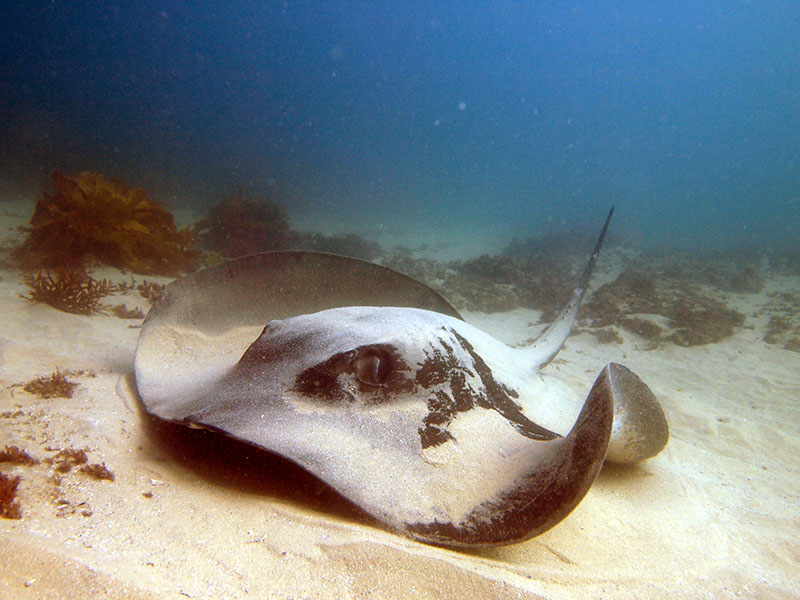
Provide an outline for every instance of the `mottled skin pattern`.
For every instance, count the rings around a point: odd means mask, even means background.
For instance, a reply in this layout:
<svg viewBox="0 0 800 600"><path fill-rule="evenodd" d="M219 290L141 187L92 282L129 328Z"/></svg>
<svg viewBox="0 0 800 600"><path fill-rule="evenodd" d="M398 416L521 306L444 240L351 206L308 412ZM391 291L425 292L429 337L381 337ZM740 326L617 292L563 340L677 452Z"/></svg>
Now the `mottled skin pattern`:
<svg viewBox="0 0 800 600"><path fill-rule="evenodd" d="M356 395L343 384L343 376L349 375L357 382L359 397L368 403L389 402L404 394L427 397L428 413L419 429L421 445L423 449L439 445L453 438L447 427L457 413L465 412L477 407L495 410L511 422L523 436L538 440L551 440L560 436L537 425L525 417L515 399L520 396L517 391L495 380L491 370L466 339L452 328L441 327L444 334L439 341L441 348L426 349L426 360L413 369L404 361L398 349L390 344L377 344L361 346L335 355L297 375L293 390L324 403L357 402ZM446 340L447 336L454 338L460 347L472 360L472 366L465 363ZM466 379L479 377L480 386L470 386ZM258 360L266 362L270 358L262 353Z"/></svg>
<svg viewBox="0 0 800 600"><path fill-rule="evenodd" d="M438 389L428 399L429 412L420 429L420 435L423 448L438 445L452 438L446 427L458 412L463 412L478 407L495 410L507 419L526 437L539 440L551 440L558 436L527 419L514 399L519 398L519 392L496 381L488 365L474 350L471 344L462 336L452 329L448 330L473 360L472 372L459 363L453 348L443 341L444 352L431 352L416 374L415 380L422 388L430 393L432 386L448 382L451 393ZM482 385L475 391L466 384L467 375L478 376Z"/></svg>

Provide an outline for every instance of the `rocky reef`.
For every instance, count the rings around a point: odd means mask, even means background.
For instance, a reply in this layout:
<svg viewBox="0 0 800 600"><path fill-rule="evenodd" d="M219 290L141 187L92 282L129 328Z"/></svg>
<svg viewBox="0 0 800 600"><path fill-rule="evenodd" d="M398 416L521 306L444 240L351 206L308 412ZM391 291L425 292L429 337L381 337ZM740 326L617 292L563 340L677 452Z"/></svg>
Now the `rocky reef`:
<svg viewBox="0 0 800 600"><path fill-rule="evenodd" d="M589 320L593 328L616 326L652 341L667 341L683 346L700 345L719 341L733 334L734 328L743 326L745 315L727 306L723 301L705 293L691 283L691 279L653 276L653 270L642 264L638 264L626 270L613 281L600 287L586 304L582 312L582 318Z"/></svg>
<svg viewBox="0 0 800 600"><path fill-rule="evenodd" d="M379 245L354 234L331 236L318 233L299 232L290 227L287 211L277 199L252 197L240 190L211 207L207 218L198 223L198 229L202 231L201 242L210 250L225 258L233 258L261 252L284 250L309 250L341 254L372 261L384 253Z"/></svg>
<svg viewBox="0 0 800 600"><path fill-rule="evenodd" d="M594 334L603 343L622 343L622 331L634 334L653 346L664 343L692 346L717 342L748 326L748 316L730 304L733 298L759 294L764 288L767 274L786 271L791 262L782 255L778 265L763 251L746 246L723 252L634 251L612 241L603 251L605 261L626 266L613 280L591 290L581 311L579 327ZM442 293L459 308L488 312L505 311L520 307L542 310L541 322L549 322L566 302L592 248L592 234L570 231L562 235L552 234L540 240L513 241L500 255L485 255L466 261L445 263L429 259L413 258L409 253L395 253L384 259L384 264L424 281ZM772 317L764 340L791 349L800 345L800 321L795 316L800 310L788 300L781 302L776 298L769 313Z"/></svg>
<svg viewBox="0 0 800 600"><path fill-rule="evenodd" d="M208 217L197 225L202 232L201 241L208 248L228 258L233 258L261 252L287 249L293 245L294 237L289 225L288 214L283 206L271 199L260 199L250 196L240 190L227 196L211 207Z"/></svg>
<svg viewBox="0 0 800 600"><path fill-rule="evenodd" d="M769 295L769 301L762 307L763 313L769 317L766 332L763 339L766 343L779 346L800 353L800 292L776 292Z"/></svg>

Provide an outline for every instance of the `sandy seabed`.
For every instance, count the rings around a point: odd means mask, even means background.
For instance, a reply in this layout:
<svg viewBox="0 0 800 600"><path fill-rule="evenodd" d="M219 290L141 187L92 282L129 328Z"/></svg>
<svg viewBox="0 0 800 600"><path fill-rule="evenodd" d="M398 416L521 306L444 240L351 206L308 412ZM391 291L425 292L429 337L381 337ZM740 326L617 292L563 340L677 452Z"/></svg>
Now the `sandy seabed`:
<svg viewBox="0 0 800 600"><path fill-rule="evenodd" d="M579 507L557 527L525 544L461 552L424 545L383 530L314 479L280 459L211 434L159 423L141 413L131 374L140 320L67 314L20 298L26 290L19 272L0 270L0 447L16 446L40 462L31 465L0 463L2 473L19 476L20 519L0 519L0 598L554 598L800 598L800 354L762 342L767 319L758 312L773 291L800 289L798 278L771 276L762 294L729 294L728 302L747 315L747 324L721 343L685 348L666 343L655 347L624 331L622 344L601 344L589 333L574 334L548 370L583 395L609 360L626 364L648 383L663 404L671 425L671 442L659 456L637 467L606 466ZM505 313L465 315L468 320L508 343L520 343L539 332L538 312L520 309ZM19 385L58 369L78 384L71 398L41 399ZM16 205L5 204L0 235L6 244L29 215ZM87 464L105 465L115 479L95 478L78 464L68 469L63 452L83 450ZM133 291L108 301L147 308L147 303ZM93 273L120 281L128 277L110 269Z"/></svg>

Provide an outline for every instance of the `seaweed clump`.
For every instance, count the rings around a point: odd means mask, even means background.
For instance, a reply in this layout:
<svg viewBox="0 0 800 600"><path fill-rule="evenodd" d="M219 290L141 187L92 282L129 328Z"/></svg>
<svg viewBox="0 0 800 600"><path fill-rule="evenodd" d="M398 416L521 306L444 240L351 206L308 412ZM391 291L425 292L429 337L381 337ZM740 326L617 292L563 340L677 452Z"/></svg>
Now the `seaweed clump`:
<svg viewBox="0 0 800 600"><path fill-rule="evenodd" d="M334 253L369 260L373 260L383 255L383 250L377 242L367 240L356 234L350 234L329 236L317 233L298 232L290 227L287 210L274 200L253 198L238 190L210 208L209 217L198 224L198 228L202 233L201 240L208 249L224 257L233 258L263 252L295 249Z"/></svg>
<svg viewBox="0 0 800 600"><path fill-rule="evenodd" d="M27 392L36 395L42 399L59 398L71 398L75 389L79 384L68 380L60 371L57 370L49 376L43 376L30 381L23 385L23 389Z"/></svg>
<svg viewBox="0 0 800 600"><path fill-rule="evenodd" d="M56 456L52 458L46 459L46 463L53 465L58 472L63 473L67 473L71 471L73 467L85 465L88 463L88 456L85 450L70 448L59 450Z"/></svg>
<svg viewBox="0 0 800 600"><path fill-rule="evenodd" d="M460 263L454 263L452 267L455 273L445 281L445 287L464 299L469 309L491 312L510 310L519 306L543 311L545 320L554 317L571 292L572 278L568 269L559 272L551 261L541 256L523 257L504 254L497 256L485 255Z"/></svg>
<svg viewBox="0 0 800 600"><path fill-rule="evenodd" d="M406 249L399 249L391 254L381 263L388 267L401 272L427 284L441 292L445 292L440 284L447 279L453 272L446 263L429 258L421 257L413 257L410 250Z"/></svg>
<svg viewBox="0 0 800 600"><path fill-rule="evenodd" d="M503 312L519 307L532 308L543 311L543 319L553 318L569 296L573 283L571 274L557 272L551 263L541 257L530 258L507 255L482 255L472 259L445 263L427 258L414 258L406 250L389 255L383 262L384 265L407 274L426 283L443 294L458 307L485 312Z"/></svg>
<svg viewBox="0 0 800 600"><path fill-rule="evenodd" d="M198 224L198 228L203 231L202 240L209 248L229 258L234 258L254 253L287 249L293 245L294 235L290 228L286 210L279 204L270 200L261 200L248 196L241 190L228 196L211 208L207 219Z"/></svg>
<svg viewBox="0 0 800 600"><path fill-rule="evenodd" d="M540 239L532 237L523 240L513 239L499 255L484 255L462 262L454 262L449 265L449 273L442 285L447 294L457 303L469 309L491 312L512 310L517 307L532 308L543 312L542 319L546 321L554 318L571 293L576 277L576 266L585 264L585 258L591 251L594 234L578 230L551 233Z"/></svg>
<svg viewBox="0 0 800 600"><path fill-rule="evenodd" d="M691 284L716 288L723 291L739 293L758 293L764 288L764 276L762 270L762 260L764 256L761 250L751 247L742 246L722 251L697 250L690 252L682 252L671 255L656 253L649 262L651 272L661 277L685 284Z"/></svg>
<svg viewBox="0 0 800 600"><path fill-rule="evenodd" d="M91 463L93 464L88 464L81 467L81 471L92 478L99 480L115 481L115 474L103 463Z"/></svg>
<svg viewBox="0 0 800 600"><path fill-rule="evenodd" d="M153 303L157 302L163 296L165 285L145 280L136 286L137 291L141 297Z"/></svg>
<svg viewBox="0 0 800 600"><path fill-rule="evenodd" d="M765 308L771 315L769 319L763 340L768 344L781 346L785 349L800 353L800 292L784 292L782 293L772 294L772 300Z"/></svg>
<svg viewBox="0 0 800 600"><path fill-rule="evenodd" d="M16 446L5 446L4 450L0 450L0 463L5 463L30 466L31 465L38 464L39 460L35 458L22 449Z"/></svg>
<svg viewBox="0 0 800 600"><path fill-rule="evenodd" d="M743 326L746 318L741 312L727 308L723 302L691 292L687 292L678 296L669 308L668 314L671 324L676 328L668 339L679 346L690 346L718 342L734 333L734 328Z"/></svg>
<svg viewBox="0 0 800 600"><path fill-rule="evenodd" d="M90 315L102 312L101 299L116 292L116 287L106 279L96 280L81 270L56 269L55 274L45 271L24 275L24 282L31 289L23 298L32 301L44 303L59 310L73 314Z"/></svg>
<svg viewBox="0 0 800 600"><path fill-rule="evenodd" d="M663 314L663 296L657 288L655 279L642 269L632 267L620 274L616 280L600 287L586 304L583 313L587 316L591 316L593 327L604 327L612 325L620 325L619 321L631 314Z"/></svg>
<svg viewBox="0 0 800 600"><path fill-rule="evenodd" d="M79 468L79 471L95 479L102 480L115 481L115 474L103 463L89 463L89 458L85 449L66 448L58 450L56 455L45 460L46 463L51 465L57 472L64 474L71 472L73 468Z"/></svg>
<svg viewBox="0 0 800 600"><path fill-rule="evenodd" d="M800 245L796 245L776 252L770 258L770 262L777 271L790 275L800 275Z"/></svg>
<svg viewBox="0 0 800 600"><path fill-rule="evenodd" d="M144 319L145 315L144 311L140 307L128 308L126 304L119 304L112 307L111 312L117 317L121 319Z"/></svg>
<svg viewBox="0 0 800 600"><path fill-rule="evenodd" d="M87 172L70 177L56 172L51 176L55 193L42 192L27 230L28 235L14 255L21 265L26 269L53 268L81 269L89 258L120 269L141 273L175 276L196 266L201 252L192 248L197 234L190 228L178 230L171 214L158 203L152 201L144 189L137 187L129 187L117 180L108 180L98 173Z"/></svg>
<svg viewBox="0 0 800 600"><path fill-rule="evenodd" d="M522 259L527 263L531 261L536 268L543 268L554 273L574 273L576 265L583 265L592 251L596 236L594 230L587 230L576 228L547 233L541 238L530 236L523 240L515 238L503 249L502 255ZM613 231L606 243L607 248L613 236Z"/></svg>
<svg viewBox="0 0 800 600"><path fill-rule="evenodd" d="M17 488L20 482L20 476L8 476L0 471L0 516L9 519L20 519L22 515L22 511L20 503L16 498Z"/></svg>

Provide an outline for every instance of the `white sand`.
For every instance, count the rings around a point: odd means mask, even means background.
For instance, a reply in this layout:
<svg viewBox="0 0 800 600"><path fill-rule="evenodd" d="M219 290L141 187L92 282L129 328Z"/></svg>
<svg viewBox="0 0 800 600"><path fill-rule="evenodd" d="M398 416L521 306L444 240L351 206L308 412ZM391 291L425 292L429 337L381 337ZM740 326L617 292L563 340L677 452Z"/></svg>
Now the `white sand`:
<svg viewBox="0 0 800 600"><path fill-rule="evenodd" d="M572 336L550 369L581 394L587 392L597 372L608 361L622 362L639 374L660 398L671 424L671 442L660 456L636 468L605 467L584 501L558 527L524 544L460 553L416 543L375 527L304 476L271 459L257 459L258 468L229 469L216 441L204 455L203 438L157 428L140 414L129 380L139 323L110 316L76 317L19 298L24 289L18 274L0 270L0 446L17 445L44 462L31 466L0 465L0 469L23 477L18 492L24 515L20 520L0 519L0 598L554 598L798 598L800 590L800 354L762 343L764 319L753 314L768 298L751 294L734 299L754 328L743 328L722 343L688 349L669 345L647 352L645 342L625 333L625 343L600 345L588 334ZM503 314L467 316L471 321L512 344L535 335L536 312L519 310ZM42 400L14 386L57 369L93 372L70 377L80 384L73 397ZM113 482L92 479L77 469L61 474L43 461L63 448L85 449L90 463L104 463L116 475ZM2 204L8 229L17 226L21 213ZM800 282L776 278L769 285L796 290ZM146 303L133 293L123 300L146 308ZM229 454L241 462L246 454L237 450Z"/></svg>

